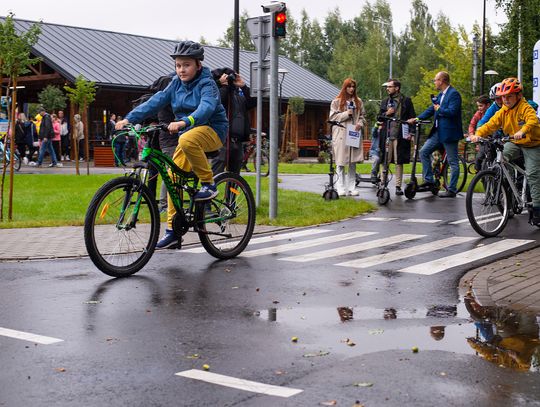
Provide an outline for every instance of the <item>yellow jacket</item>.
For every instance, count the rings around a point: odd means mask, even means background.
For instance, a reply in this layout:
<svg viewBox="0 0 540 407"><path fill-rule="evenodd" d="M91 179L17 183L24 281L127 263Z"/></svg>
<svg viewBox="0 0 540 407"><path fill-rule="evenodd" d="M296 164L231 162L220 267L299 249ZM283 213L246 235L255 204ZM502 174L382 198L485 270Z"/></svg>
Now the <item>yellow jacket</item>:
<svg viewBox="0 0 540 407"><path fill-rule="evenodd" d="M476 130L476 136L485 137L494 133L501 128L505 134L512 135L521 130L524 132L524 138L517 140L511 140L516 144L526 147L534 147L540 145L540 123L535 111L528 103L526 99L522 97L520 101L512 108L504 106L486 123Z"/></svg>

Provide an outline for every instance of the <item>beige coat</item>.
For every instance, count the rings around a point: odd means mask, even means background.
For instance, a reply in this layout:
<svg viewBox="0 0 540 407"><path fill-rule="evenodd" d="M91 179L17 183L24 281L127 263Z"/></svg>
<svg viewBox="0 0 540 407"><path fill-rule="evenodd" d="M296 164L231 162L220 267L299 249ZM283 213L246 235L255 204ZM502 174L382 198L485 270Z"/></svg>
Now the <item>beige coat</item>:
<svg viewBox="0 0 540 407"><path fill-rule="evenodd" d="M73 134L73 138L77 140L81 140L85 138L84 135L84 127L82 122L80 121L75 121L74 129Z"/></svg>
<svg viewBox="0 0 540 407"><path fill-rule="evenodd" d="M366 123L365 118L365 110L362 102L361 104L361 108L354 110L353 118L349 118L348 111L339 111L339 99L334 99L331 104L330 111L329 120L339 122L345 127L333 126L332 131L332 136L333 158L336 165L341 166L347 165L351 163L363 162L364 156L363 151L362 141L359 148L354 148L346 145L346 128L348 124L359 124L363 127ZM361 128L359 132L363 132Z"/></svg>

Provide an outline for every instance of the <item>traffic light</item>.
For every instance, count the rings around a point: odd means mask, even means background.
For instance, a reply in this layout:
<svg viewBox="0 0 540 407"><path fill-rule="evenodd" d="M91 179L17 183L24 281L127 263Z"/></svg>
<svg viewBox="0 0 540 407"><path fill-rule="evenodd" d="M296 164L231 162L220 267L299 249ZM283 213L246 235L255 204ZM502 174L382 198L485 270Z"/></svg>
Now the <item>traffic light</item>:
<svg viewBox="0 0 540 407"><path fill-rule="evenodd" d="M286 37L286 22L287 20L286 7L283 7L282 10L272 13L273 19L273 23L272 28L273 37Z"/></svg>

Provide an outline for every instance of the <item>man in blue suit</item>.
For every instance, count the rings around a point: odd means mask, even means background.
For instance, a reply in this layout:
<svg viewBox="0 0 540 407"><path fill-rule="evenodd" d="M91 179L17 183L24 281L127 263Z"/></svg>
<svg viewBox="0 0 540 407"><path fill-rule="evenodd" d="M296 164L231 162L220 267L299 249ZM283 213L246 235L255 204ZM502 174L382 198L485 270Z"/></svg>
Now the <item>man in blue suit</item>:
<svg viewBox="0 0 540 407"><path fill-rule="evenodd" d="M451 170L451 178L448 191L438 196L442 198L452 198L456 196L459 175L458 142L463 137L462 120L462 101L461 96L457 90L450 85L450 75L446 72L442 71L437 73L433 81L439 93L432 101L432 105L429 107L417 117L407 121L411 124L418 120L423 120L433 116L434 120L434 124L428 138L425 143L420 152L423 171L424 184L418 186L423 189L429 189L433 186L434 181L431 163L431 154L442 145L446 151L447 157Z"/></svg>

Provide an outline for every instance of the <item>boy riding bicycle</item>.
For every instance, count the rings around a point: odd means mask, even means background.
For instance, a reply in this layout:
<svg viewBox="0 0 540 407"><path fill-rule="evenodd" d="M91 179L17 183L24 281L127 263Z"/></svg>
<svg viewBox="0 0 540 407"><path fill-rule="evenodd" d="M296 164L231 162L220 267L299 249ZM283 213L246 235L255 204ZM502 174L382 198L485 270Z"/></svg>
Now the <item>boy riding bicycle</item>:
<svg viewBox="0 0 540 407"><path fill-rule="evenodd" d="M530 187L533 206L531 224L540 225L540 126L538 118L534 110L522 95L523 88L521 82L516 78L511 77L503 80L497 90L497 96L502 97L503 106L487 123L477 129L475 135L471 137L471 142L477 142L480 137L486 137L494 133L501 127L505 134L513 135L512 143L505 143L503 154L505 159L509 161L518 159L522 151L524 157L526 174Z"/></svg>
<svg viewBox="0 0 540 407"><path fill-rule="evenodd" d="M204 48L198 43L190 41L184 41L177 44L171 57L175 60L176 76L167 88L154 94L150 99L127 114L125 119L120 121L116 125L116 129L120 129L129 123L139 123L155 114L169 104L175 115L176 121L171 122L168 127L169 132L179 134L178 145L173 156L173 161L184 171L193 171L201 183L201 190L193 197L197 201L210 200L216 196L217 192L213 179L213 174L207 159L204 153L219 150L223 145L227 135L228 123L224 108L221 103L219 91L209 69L201 64L204 58ZM168 227L163 238L157 243L156 248L174 247L179 240L172 230L172 220L175 214L174 206L169 197L168 210Z"/></svg>

